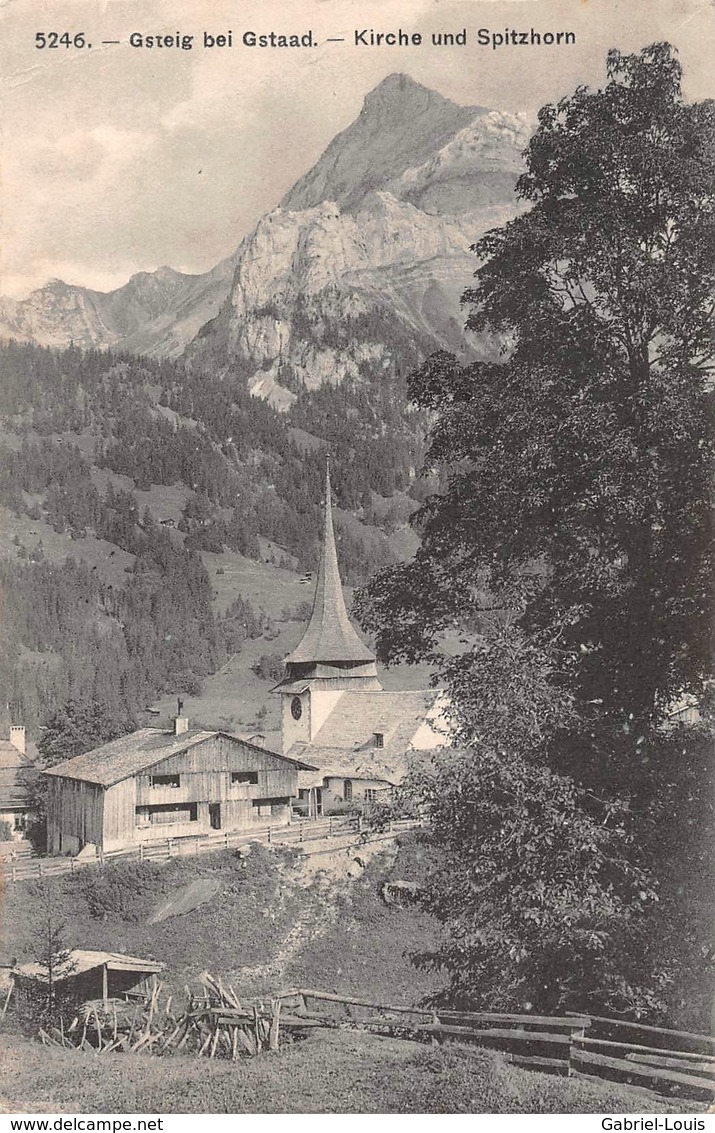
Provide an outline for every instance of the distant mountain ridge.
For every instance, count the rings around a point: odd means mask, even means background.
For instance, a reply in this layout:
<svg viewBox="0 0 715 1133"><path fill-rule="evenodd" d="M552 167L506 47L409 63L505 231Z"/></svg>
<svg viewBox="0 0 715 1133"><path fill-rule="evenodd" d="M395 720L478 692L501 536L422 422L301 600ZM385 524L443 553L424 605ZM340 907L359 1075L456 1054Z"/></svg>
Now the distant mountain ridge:
<svg viewBox="0 0 715 1133"><path fill-rule="evenodd" d="M515 212L514 188L529 133L527 117L456 104L400 73L388 77L366 96L359 118L333 139L315 165L285 195L278 207L261 219L234 254L203 275L186 275L169 268L135 274L122 288L106 293L53 281L21 301L0 300L0 336L54 346L108 347L160 357L177 357L185 351L190 363L243 374L250 390L281 409L290 404L296 388L384 372L400 362L400 349L409 339L420 353L440 347L468 353L473 347L464 336L458 300L475 267L469 248L487 228L503 223ZM382 331L394 318L400 348Z"/></svg>
<svg viewBox="0 0 715 1133"><path fill-rule="evenodd" d="M72 343L83 348L120 348L129 352L171 357L178 356L202 326L217 313L226 297L235 267L234 257L228 257L206 274L188 275L163 266L153 273L141 272L134 275L121 287L107 293L52 280L20 302L0 298L0 337L32 342L45 346L64 347Z"/></svg>

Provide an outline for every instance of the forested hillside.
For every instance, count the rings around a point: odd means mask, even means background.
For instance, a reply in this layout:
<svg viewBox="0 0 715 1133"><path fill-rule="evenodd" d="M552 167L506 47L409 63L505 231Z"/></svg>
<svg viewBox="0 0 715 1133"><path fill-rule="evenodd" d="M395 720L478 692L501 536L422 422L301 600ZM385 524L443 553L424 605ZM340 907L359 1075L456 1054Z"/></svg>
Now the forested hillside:
<svg viewBox="0 0 715 1133"><path fill-rule="evenodd" d="M0 664L1 703L33 730L66 702L98 704L120 729L160 693L196 693L203 679L241 649L242 640L270 631L270 618L237 595L219 610L202 554L230 551L302 572L314 570L317 562L326 452L332 460L341 568L347 581L362 582L375 567L395 560L404 525L426 487L415 475L422 462L423 414L407 410L403 379L379 382L374 376L312 391L302 388L290 412L281 414L248 393L241 374L216 379L194 366L72 348L62 351L11 342L0 349L0 503L5 511L5 532L20 518L30 523L3 544L0 572L4 602ZM66 556L57 551L57 535L63 538Z"/></svg>

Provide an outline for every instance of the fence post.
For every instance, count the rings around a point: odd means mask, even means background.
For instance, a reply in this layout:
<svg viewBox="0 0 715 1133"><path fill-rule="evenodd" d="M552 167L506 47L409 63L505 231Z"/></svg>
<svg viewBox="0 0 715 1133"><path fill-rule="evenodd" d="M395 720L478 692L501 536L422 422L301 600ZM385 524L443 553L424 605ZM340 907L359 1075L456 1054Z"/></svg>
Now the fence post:
<svg viewBox="0 0 715 1133"><path fill-rule="evenodd" d="M225 846L226 849L229 849L229 834L227 829L224 836Z"/></svg>
<svg viewBox="0 0 715 1133"><path fill-rule="evenodd" d="M582 1039L585 1037L585 1026L574 1030L569 1030L568 1064L567 1076L571 1077L574 1071L574 1056L575 1052L578 1048L575 1044L575 1038Z"/></svg>
<svg viewBox="0 0 715 1133"><path fill-rule="evenodd" d="M267 839L269 846L272 842L272 829L270 825L268 828L268 837Z"/></svg>
<svg viewBox="0 0 715 1133"><path fill-rule="evenodd" d="M328 832L328 836L331 836L333 831L333 819L332 814L329 818Z"/></svg>
<svg viewBox="0 0 715 1133"><path fill-rule="evenodd" d="M167 838L167 854L170 859L172 855L172 851L171 838Z"/></svg>
<svg viewBox="0 0 715 1133"><path fill-rule="evenodd" d="M144 843L140 841L139 848L139 857L140 861L144 861Z"/></svg>
<svg viewBox="0 0 715 1133"><path fill-rule="evenodd" d="M299 825L299 840L302 844L304 840L304 822L301 817Z"/></svg>
<svg viewBox="0 0 715 1133"><path fill-rule="evenodd" d="M75 862L74 858L70 858L70 872L73 873L75 872Z"/></svg>
<svg viewBox="0 0 715 1133"><path fill-rule="evenodd" d="M43 876L43 864L41 858L38 863L38 875L41 879Z"/></svg>
<svg viewBox="0 0 715 1133"><path fill-rule="evenodd" d="M199 853L199 844L200 840L198 836L197 836L195 840L195 854L198 855Z"/></svg>
<svg viewBox="0 0 715 1133"><path fill-rule="evenodd" d="M16 881L16 866L14 860L12 863L12 879L13 885Z"/></svg>

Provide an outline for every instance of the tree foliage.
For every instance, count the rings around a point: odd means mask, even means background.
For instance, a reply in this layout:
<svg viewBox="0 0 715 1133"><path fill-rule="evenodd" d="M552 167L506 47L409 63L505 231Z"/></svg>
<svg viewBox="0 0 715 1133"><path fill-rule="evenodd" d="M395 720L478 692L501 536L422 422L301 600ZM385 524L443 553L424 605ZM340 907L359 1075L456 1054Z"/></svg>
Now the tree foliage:
<svg viewBox="0 0 715 1133"><path fill-rule="evenodd" d="M376 632L382 657L413 660L438 652L440 635L456 623L470 628L488 589L498 604L517 608L528 630L555 631L576 662L568 685L585 701L603 701L603 711L649 723L662 717L673 697L685 690L699 691L710 672L712 534L709 483L713 465L712 401L708 381L712 360L711 323L715 266L713 116L711 104L688 106L680 100L680 68L668 45L655 45L636 56L608 55L609 82L602 91L580 88L569 98L541 110L518 190L531 207L503 228L490 232L474 248L482 263L464 300L470 304L469 326L502 344L499 360L462 366L445 353L434 355L411 377L411 397L436 416L427 462L448 472L446 492L430 497L417 515L423 542L413 563L376 576L360 602L363 625Z"/></svg>
<svg viewBox="0 0 715 1133"><path fill-rule="evenodd" d="M449 972L453 999L481 1002L605 1008L659 1015L670 980L681 977L703 943L704 917L683 899L687 863L713 877L712 851L695 853L687 815L698 813L713 834L712 807L705 800L713 769L711 728L666 730L669 709L686 692L702 701L712 676L712 480L714 451L711 332L715 275L715 139L713 105L682 102L680 66L668 44L656 44L633 56L610 51L603 90L580 89L541 111L517 191L527 207L514 220L480 239L475 284L465 293L469 327L490 345L484 360L465 365L444 352L432 356L410 377L410 396L433 417L426 467L443 487L426 499L416 516L422 542L413 562L380 572L358 596L357 613L386 661L431 659L446 679L461 752L443 755L437 775L412 778L413 791L431 813L439 864L427 903L449 928L445 946L433 959ZM693 928L692 948L677 947L677 927L687 915ZM658 873L664 901L654 901ZM668 824L689 834L675 838Z"/></svg>
<svg viewBox="0 0 715 1133"><path fill-rule="evenodd" d="M604 1009L619 1013L651 1014L663 1007L643 960L648 938L647 909L656 896L643 869L634 863L624 804L616 800L605 801L578 788L572 779L533 765L517 754L506 755L482 745L472 749L443 752L432 766L415 771L407 789L425 802L429 813L434 865L422 899L447 929L439 949L419 957L420 964L447 969L451 983L441 998L461 1009L564 1011Z"/></svg>

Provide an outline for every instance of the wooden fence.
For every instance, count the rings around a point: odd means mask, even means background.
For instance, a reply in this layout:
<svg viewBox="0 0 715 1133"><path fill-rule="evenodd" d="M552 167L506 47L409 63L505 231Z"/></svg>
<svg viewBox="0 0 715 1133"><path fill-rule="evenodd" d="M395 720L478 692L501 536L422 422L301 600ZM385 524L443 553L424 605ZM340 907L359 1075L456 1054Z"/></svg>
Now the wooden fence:
<svg viewBox="0 0 715 1133"><path fill-rule="evenodd" d="M85 858L35 857L26 852L20 857L9 857L5 854L3 860L3 871L5 878L13 883L58 875L119 860L149 861L162 862L175 857L194 856L242 846L254 841L269 844L303 847L307 853L331 852L336 848L333 839L353 838L347 845L359 845L363 832L360 816L339 816L320 819L302 820L280 827L270 826L191 837L171 838L157 842L149 842ZM383 835L388 836L416 825L412 820L396 820ZM366 831L364 836L372 840L375 836ZM313 847L312 843L326 843L322 846Z"/></svg>
<svg viewBox="0 0 715 1133"><path fill-rule="evenodd" d="M655 1092L710 1101L715 1098L715 1037L588 1015L541 1016L494 1012L462 1012L428 1008L387 1005L312 989L292 989L280 997L293 1014L310 1022L320 1020L326 1025L349 1025L379 1033L386 1033L439 1042L452 1040L494 1048L515 1064L537 1070L569 1076L615 1080L638 1086L651 1094ZM632 1042L627 1038L629 1031L637 1036ZM620 1039L609 1038L614 1032L621 1035Z"/></svg>

